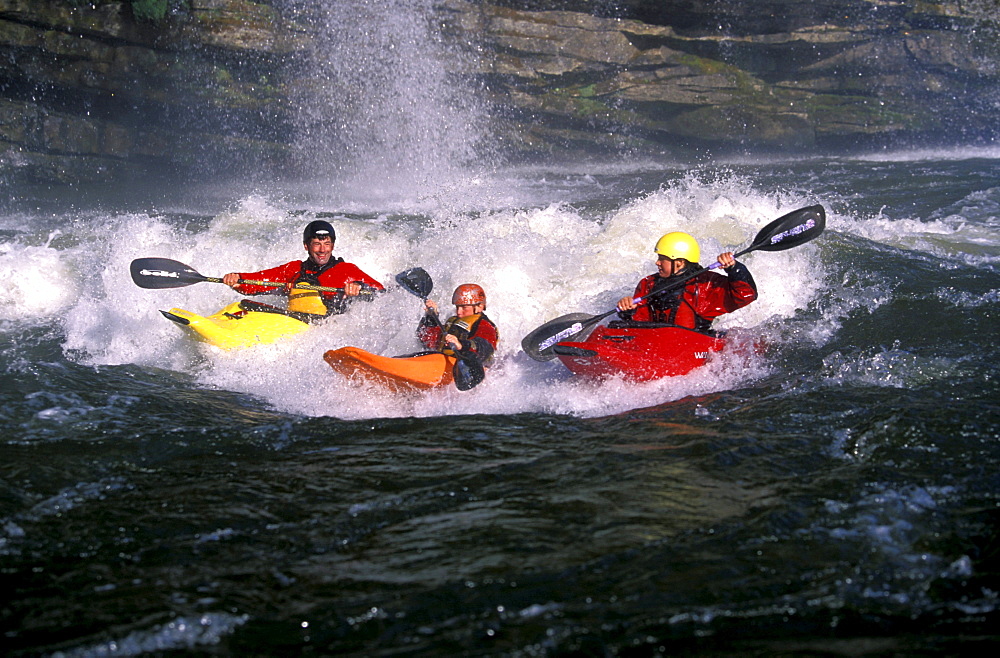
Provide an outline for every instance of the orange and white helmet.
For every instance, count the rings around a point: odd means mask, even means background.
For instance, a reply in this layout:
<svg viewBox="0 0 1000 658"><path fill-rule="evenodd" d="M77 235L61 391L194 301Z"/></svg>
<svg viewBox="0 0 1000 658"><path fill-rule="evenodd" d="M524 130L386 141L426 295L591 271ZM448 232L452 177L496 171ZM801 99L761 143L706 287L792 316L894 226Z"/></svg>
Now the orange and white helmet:
<svg viewBox="0 0 1000 658"><path fill-rule="evenodd" d="M476 284L462 284L457 287L453 293L452 302L455 306L462 305L482 305L485 309L486 303L486 296L482 287Z"/></svg>

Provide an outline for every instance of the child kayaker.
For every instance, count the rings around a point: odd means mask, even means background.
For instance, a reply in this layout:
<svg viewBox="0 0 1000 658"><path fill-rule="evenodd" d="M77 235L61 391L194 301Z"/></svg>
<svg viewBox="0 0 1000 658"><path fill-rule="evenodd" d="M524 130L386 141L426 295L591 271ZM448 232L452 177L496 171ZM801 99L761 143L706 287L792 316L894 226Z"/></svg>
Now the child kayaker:
<svg viewBox="0 0 1000 658"><path fill-rule="evenodd" d="M346 310L348 300L358 298L362 285L382 291L383 285L353 264L332 256L336 238L333 226L328 222L316 219L306 226L303 233L303 243L308 256L305 261L292 261L280 266L256 272L244 273L228 273L222 279L224 283L244 295L283 292L289 296L288 310L297 313L303 313L320 317L342 313ZM331 292L311 290L300 290L293 287L297 282L340 289L344 292ZM237 283L241 279L259 280L285 284L279 288Z"/></svg>
<svg viewBox="0 0 1000 658"><path fill-rule="evenodd" d="M438 307L434 301L427 299L425 313L417 328L417 336L428 349L454 354L461 358L473 357L484 366L488 365L495 351L499 338L497 326L485 315L486 303L486 296L482 287L476 284L461 284L453 291L452 302L456 308L455 314L442 324L438 316Z"/></svg>
<svg viewBox="0 0 1000 658"><path fill-rule="evenodd" d="M622 298L616 306L622 319L644 322L660 322L706 332L715 318L748 305L758 297L756 285L748 269L735 260L732 252L724 252L716 258L726 272L727 277L699 266L700 250L695 239L687 233L671 232L662 236L655 245L658 272L641 279L632 296ZM680 279L696 275L680 285ZM633 300L640 297L644 298L638 305ZM670 289L673 284L679 284L676 288ZM655 294L661 290L667 290L660 294Z"/></svg>

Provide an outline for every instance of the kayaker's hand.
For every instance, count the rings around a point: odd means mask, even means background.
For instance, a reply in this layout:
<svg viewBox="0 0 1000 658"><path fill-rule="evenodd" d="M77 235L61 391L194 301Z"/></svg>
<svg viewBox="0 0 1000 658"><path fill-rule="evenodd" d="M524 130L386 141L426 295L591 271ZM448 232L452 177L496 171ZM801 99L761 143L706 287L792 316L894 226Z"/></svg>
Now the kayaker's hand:
<svg viewBox="0 0 1000 658"><path fill-rule="evenodd" d="M355 281L351 281L344 284L344 294L349 297L358 296L360 293L361 288L361 284Z"/></svg>
<svg viewBox="0 0 1000 658"><path fill-rule="evenodd" d="M636 304L634 302L632 297L628 296L623 298L618 302L617 307L618 310L623 312L630 311L636 308Z"/></svg>
<svg viewBox="0 0 1000 658"><path fill-rule="evenodd" d="M462 346L461 342L458 337L452 334L448 334L445 338L445 343L449 345L453 349L457 351L461 350Z"/></svg>
<svg viewBox="0 0 1000 658"><path fill-rule="evenodd" d="M427 311L432 313L437 314L438 310L438 305L433 300L427 299L425 302L425 307Z"/></svg>
<svg viewBox="0 0 1000 658"><path fill-rule="evenodd" d="M223 283L228 286L235 289L237 287L240 277L238 273L226 273L222 279Z"/></svg>
<svg viewBox="0 0 1000 658"><path fill-rule="evenodd" d="M720 254L717 258L717 262L719 262L723 269L728 269L733 266L736 262L734 257L733 252L725 252Z"/></svg>

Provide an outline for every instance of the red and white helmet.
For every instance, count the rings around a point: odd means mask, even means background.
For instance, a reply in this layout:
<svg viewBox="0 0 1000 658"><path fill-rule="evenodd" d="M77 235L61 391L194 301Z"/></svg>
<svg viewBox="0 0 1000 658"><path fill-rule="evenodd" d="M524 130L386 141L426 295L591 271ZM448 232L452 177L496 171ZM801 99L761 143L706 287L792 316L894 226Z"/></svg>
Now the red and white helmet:
<svg viewBox="0 0 1000 658"><path fill-rule="evenodd" d="M485 309L486 303L486 296L482 287L476 284L462 284L457 287L453 293L452 302L455 305L482 305Z"/></svg>

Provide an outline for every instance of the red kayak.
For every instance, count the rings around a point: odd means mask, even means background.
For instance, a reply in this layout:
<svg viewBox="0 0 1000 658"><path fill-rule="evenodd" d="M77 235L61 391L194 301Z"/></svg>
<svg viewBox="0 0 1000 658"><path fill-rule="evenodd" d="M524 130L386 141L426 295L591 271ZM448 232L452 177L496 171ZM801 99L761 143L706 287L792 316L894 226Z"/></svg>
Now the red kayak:
<svg viewBox="0 0 1000 658"><path fill-rule="evenodd" d="M684 375L705 364L711 353L722 351L727 341L717 336L662 323L615 321L606 326L598 326L584 342L558 342L552 350L567 368L575 374L590 377L602 377L620 376L633 381L647 381L666 377Z"/></svg>

